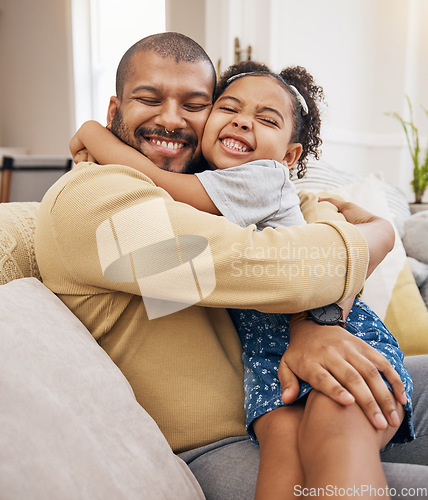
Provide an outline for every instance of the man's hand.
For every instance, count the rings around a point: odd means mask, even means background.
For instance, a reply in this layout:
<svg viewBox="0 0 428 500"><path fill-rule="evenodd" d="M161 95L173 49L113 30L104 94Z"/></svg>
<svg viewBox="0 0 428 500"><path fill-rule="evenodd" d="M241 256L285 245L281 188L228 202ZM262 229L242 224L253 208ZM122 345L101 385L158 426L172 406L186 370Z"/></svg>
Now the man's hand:
<svg viewBox="0 0 428 500"><path fill-rule="evenodd" d="M325 201L330 203L336 206L338 212L342 214L347 221L355 225L359 224L370 223L381 218L373 214L361 207L351 202L342 201L335 198L319 198L319 202Z"/></svg>
<svg viewBox="0 0 428 500"><path fill-rule="evenodd" d="M341 201L331 198L323 198L318 201L327 201L336 206L338 210L345 218L349 222L357 226L366 240L369 250L369 265L367 274L367 278L381 262L389 252L393 249L395 240L395 232L393 227L389 221L373 214L353 203Z"/></svg>
<svg viewBox="0 0 428 500"><path fill-rule="evenodd" d="M314 388L330 397L341 405L349 405L355 402L359 405L375 428L385 429L388 423L394 426L399 425L399 418L395 408L395 399L378 372L382 372L393 388L395 397L399 403L405 404L406 398L403 385L400 378L385 357L363 341L354 336L339 326L322 326L309 321L302 320L294 324L290 332L290 344L280 363L278 374L283 390L283 402L292 403L297 396L299 388L295 375L311 384Z"/></svg>

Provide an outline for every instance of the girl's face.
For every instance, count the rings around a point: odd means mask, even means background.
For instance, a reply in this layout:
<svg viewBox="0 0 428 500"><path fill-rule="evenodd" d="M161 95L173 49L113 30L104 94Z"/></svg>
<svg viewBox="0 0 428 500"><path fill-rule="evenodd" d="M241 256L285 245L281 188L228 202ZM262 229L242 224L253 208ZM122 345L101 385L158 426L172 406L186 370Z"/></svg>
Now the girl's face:
<svg viewBox="0 0 428 500"><path fill-rule="evenodd" d="M222 169L240 165L254 160L271 159L282 163L290 168L296 163L301 153L302 148L300 144L290 142L293 125L291 97L285 88L272 76L247 75L238 78L232 82L214 104L210 115L206 124L202 140L202 151L205 158L212 167Z"/></svg>

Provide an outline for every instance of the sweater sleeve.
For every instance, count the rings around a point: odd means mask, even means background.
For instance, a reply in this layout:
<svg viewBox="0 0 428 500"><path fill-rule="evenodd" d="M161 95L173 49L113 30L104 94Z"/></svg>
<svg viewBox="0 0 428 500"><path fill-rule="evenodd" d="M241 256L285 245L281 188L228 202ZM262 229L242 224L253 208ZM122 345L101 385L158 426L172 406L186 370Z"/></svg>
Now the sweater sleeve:
<svg viewBox="0 0 428 500"><path fill-rule="evenodd" d="M318 202L319 193L316 194L312 192L304 190L300 190L298 194L300 201L300 208L307 223L315 223L325 221L345 221L344 216L338 212L337 207L326 201Z"/></svg>
<svg viewBox="0 0 428 500"><path fill-rule="evenodd" d="M64 273L67 277L55 292L64 294L103 293L113 290L151 298L216 307L253 308L268 312L295 312L337 301L357 293L363 286L368 263L367 244L358 229L343 221L324 222L295 227L257 230L254 225L242 228L222 217L201 212L185 204L174 202L166 192L156 186L145 176L127 167L82 164L68 174L49 191L42 202L36 232L36 248L43 278L49 280L49 275Z"/></svg>

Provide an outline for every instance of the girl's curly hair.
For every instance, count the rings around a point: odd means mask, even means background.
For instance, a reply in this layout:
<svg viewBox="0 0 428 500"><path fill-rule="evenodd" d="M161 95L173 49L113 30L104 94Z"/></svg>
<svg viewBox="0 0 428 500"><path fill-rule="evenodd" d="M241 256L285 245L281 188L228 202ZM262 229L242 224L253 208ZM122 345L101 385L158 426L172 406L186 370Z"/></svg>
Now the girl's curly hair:
<svg viewBox="0 0 428 500"><path fill-rule="evenodd" d="M232 77L249 73L272 76L278 80L290 94L293 104L293 116L294 120L291 141L302 145L302 153L297 163L297 177L302 178L306 171L306 166L309 154L318 160L320 156L320 147L322 143L320 135L321 121L318 103L324 102L324 93L322 87L315 85L313 77L305 68L298 66L284 68L279 74L271 71L265 64L254 61L243 61L231 66L220 75L215 92L215 100L219 97L233 81ZM290 86L294 86L303 97L308 107L307 115L302 114L302 107Z"/></svg>

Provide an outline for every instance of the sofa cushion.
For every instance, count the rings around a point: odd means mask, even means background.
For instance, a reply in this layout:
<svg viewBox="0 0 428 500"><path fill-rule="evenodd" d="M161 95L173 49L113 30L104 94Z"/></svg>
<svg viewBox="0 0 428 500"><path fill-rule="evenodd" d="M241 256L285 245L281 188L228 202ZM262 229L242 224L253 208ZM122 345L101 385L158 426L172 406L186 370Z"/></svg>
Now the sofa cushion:
<svg viewBox="0 0 428 500"><path fill-rule="evenodd" d="M36 262L34 244L35 222L39 205L37 202L26 202L20 203L0 203L0 285L7 283L17 278L30 277L35 277L40 280L40 273Z"/></svg>
<svg viewBox="0 0 428 500"><path fill-rule="evenodd" d="M2 499L68 499L87 498L93 500L110 498L127 500L134 499L191 499L204 498L201 489L186 464L174 454L154 421L136 401L131 388L124 376L81 323L54 294L35 278L25 278L0 286L0 382L0 490Z"/></svg>
<svg viewBox="0 0 428 500"><path fill-rule="evenodd" d="M353 173L348 173L334 168L327 163L321 161L311 160L308 162L306 176L302 179L296 179L295 175L293 179L297 189L314 190L312 191L328 190L351 184L355 182L364 180L365 176ZM407 199L404 194L399 188L388 183L384 182L383 187L389 209L396 225L401 225L402 221L407 219L411 214ZM382 180L383 176L381 173L376 173L375 176Z"/></svg>
<svg viewBox="0 0 428 500"><path fill-rule="evenodd" d="M411 257L416 259L420 262L424 263L428 265L428 246L427 242L428 230L428 210L424 210L416 213L406 220L404 228L403 243L407 253Z"/></svg>
<svg viewBox="0 0 428 500"><path fill-rule="evenodd" d="M385 323L397 339L405 355L428 354L428 311L422 298L414 278L401 240L397 228L394 249L386 256L384 260L370 276L365 285L362 298L377 314ZM323 196L332 195L357 204L371 212L387 219L394 225L394 221L406 217L406 210L399 210L400 204L395 202L395 213L392 212L388 185L375 174L364 177L359 176L353 182L335 187L331 186L327 191L319 191L319 184L311 182L310 171L307 182L303 180L298 182L300 189L308 189L320 192Z"/></svg>

